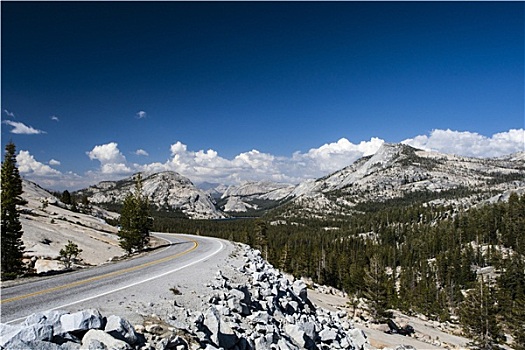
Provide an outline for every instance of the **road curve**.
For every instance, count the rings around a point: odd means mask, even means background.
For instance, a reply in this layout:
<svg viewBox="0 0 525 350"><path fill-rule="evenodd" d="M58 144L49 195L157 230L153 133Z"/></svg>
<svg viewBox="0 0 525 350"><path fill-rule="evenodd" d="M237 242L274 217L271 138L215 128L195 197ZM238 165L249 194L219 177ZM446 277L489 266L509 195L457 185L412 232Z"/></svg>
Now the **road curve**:
<svg viewBox="0 0 525 350"><path fill-rule="evenodd" d="M99 304L106 305L112 296L117 295L121 298L125 299L133 297L138 293L144 299L155 299L143 290L146 287L153 292L161 281L184 269L194 266L217 255L224 255L225 242L217 239L206 237L175 234L164 234L156 233L155 235L170 242L169 246L145 255L131 259L65 274L18 283L12 286L1 288L1 323L8 323L19 322L29 315L36 312L57 309L75 309Z"/></svg>

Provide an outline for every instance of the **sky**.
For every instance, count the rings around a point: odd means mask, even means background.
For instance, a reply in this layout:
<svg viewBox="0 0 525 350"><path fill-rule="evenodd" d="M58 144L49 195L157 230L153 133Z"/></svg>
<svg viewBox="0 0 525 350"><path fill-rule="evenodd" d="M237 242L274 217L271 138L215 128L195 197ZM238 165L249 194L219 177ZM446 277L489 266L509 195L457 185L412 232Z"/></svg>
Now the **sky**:
<svg viewBox="0 0 525 350"><path fill-rule="evenodd" d="M139 171L176 171L198 184L202 182L232 184L260 180L294 183L326 175L350 164L361 156L373 154L383 142L408 144L425 149L468 156L492 157L525 151L524 112L524 2L9 2L1 1L1 143L14 142L18 151L17 162L22 176L52 190L79 189L103 180L121 179Z"/></svg>

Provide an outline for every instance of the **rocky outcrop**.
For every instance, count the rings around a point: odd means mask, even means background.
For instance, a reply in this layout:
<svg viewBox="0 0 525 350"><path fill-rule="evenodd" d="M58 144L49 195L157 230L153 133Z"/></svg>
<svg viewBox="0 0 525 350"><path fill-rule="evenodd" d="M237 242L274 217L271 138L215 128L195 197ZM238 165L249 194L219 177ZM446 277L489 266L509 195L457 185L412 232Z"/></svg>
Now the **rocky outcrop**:
<svg viewBox="0 0 525 350"><path fill-rule="evenodd" d="M180 211L189 218L198 219L214 219L223 218L224 215L216 209L209 195L203 191L195 187L193 183L187 178L173 171L167 171L148 175L143 173L142 185L143 195L147 197L150 204L162 211ZM134 191L135 185L135 176L116 181L106 181L79 191L74 194L79 195L84 195L88 197L90 203L94 203L102 205L121 205L128 194Z"/></svg>

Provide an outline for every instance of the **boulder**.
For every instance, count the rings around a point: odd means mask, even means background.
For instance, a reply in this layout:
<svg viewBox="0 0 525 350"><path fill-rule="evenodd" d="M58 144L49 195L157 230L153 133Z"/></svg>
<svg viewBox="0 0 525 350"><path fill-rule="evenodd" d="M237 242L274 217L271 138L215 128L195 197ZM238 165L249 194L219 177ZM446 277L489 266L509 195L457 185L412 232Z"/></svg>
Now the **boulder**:
<svg viewBox="0 0 525 350"><path fill-rule="evenodd" d="M8 350L26 350L30 349L47 350L63 350L63 348L59 345L51 342L39 340L23 341L18 340L9 344Z"/></svg>
<svg viewBox="0 0 525 350"><path fill-rule="evenodd" d="M286 324L284 328L285 331L288 335L300 348L304 348L306 343L305 340L305 334L304 330L301 329L299 325L291 324Z"/></svg>
<svg viewBox="0 0 525 350"><path fill-rule="evenodd" d="M293 284L292 289L293 287L293 292L304 302L308 301L307 300L307 286L305 282L301 280L296 280Z"/></svg>
<svg viewBox="0 0 525 350"><path fill-rule="evenodd" d="M323 343L330 343L337 339L337 333L334 329L328 328L324 328L319 334L320 338Z"/></svg>
<svg viewBox="0 0 525 350"><path fill-rule="evenodd" d="M113 337L120 340L127 342L129 344L133 345L138 342L138 336L130 322L118 316L113 315L108 318L104 331Z"/></svg>
<svg viewBox="0 0 525 350"><path fill-rule="evenodd" d="M353 342L355 346L359 349L363 348L366 343L368 343L368 341L366 335L362 330L356 329L352 329L348 331L348 335L351 337Z"/></svg>
<svg viewBox="0 0 525 350"><path fill-rule="evenodd" d="M104 321L102 316L98 310L94 309L89 309L87 310L83 310L75 313L69 314L65 314L61 315L60 320L62 332L73 332L86 331L92 329L100 329L104 326Z"/></svg>
<svg viewBox="0 0 525 350"><path fill-rule="evenodd" d="M48 273L54 271L61 271L66 269L66 268L63 262L56 260L40 259L36 260L34 268L37 274L41 274Z"/></svg>
<svg viewBox="0 0 525 350"><path fill-rule="evenodd" d="M21 324L19 325L14 325L0 324L0 346L7 349L11 349L11 344L16 344L34 341L51 341L53 337L53 325L37 323L36 324L26 325Z"/></svg>
<svg viewBox="0 0 525 350"><path fill-rule="evenodd" d="M213 344L226 349L230 349L234 347L238 340L238 338L235 332L229 324L221 319L219 311L215 307L211 307L204 316L204 320L203 325L206 327L205 332L207 332L209 336L209 339Z"/></svg>
<svg viewBox="0 0 525 350"><path fill-rule="evenodd" d="M90 329L84 336L82 339L82 350L86 349L90 350L94 348L93 346L96 345L95 349L101 349L100 344L104 345L106 349L117 350L131 350L132 348L129 344L124 341L114 338L109 334L101 330L95 329Z"/></svg>

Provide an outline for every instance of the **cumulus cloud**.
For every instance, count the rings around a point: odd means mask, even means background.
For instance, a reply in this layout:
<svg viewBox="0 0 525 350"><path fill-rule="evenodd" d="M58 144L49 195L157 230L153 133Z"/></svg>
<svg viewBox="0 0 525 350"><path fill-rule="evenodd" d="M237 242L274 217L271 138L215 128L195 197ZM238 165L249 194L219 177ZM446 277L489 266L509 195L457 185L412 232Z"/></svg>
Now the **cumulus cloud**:
<svg viewBox="0 0 525 350"><path fill-rule="evenodd" d="M147 117L147 113L146 112L141 110L142 111L137 112L136 114L136 118L138 119L142 119Z"/></svg>
<svg viewBox="0 0 525 350"><path fill-rule="evenodd" d="M21 151L17 158L22 174L52 188L81 188L105 180L115 180L139 171L150 173L171 170L189 178L193 183L212 182L227 184L238 184L248 181L267 180L279 182L294 183L321 177L350 165L361 157L374 154L385 141L375 138L357 143L353 143L344 137L335 142L328 143L304 152L296 152L289 156L277 156L254 149L229 158L222 157L216 150L190 150L186 144L179 141L169 146L170 155L166 161L143 164L130 164L115 142L94 146L91 151L86 152L89 159L98 161L101 166L81 176L71 173L63 174L49 166L61 164L53 159L46 164L40 163L26 151ZM512 129L489 136L484 136L476 133L445 130L434 130L428 135L420 135L402 142L418 148L466 156L485 157L492 157L525 151L525 131L521 129ZM133 154L146 156L148 152L138 148Z"/></svg>
<svg viewBox="0 0 525 350"><path fill-rule="evenodd" d="M37 161L28 151L21 150L16 158L18 166L19 172L24 175L29 175L39 177L58 176L62 174L59 171L50 167L50 166Z"/></svg>
<svg viewBox="0 0 525 350"><path fill-rule="evenodd" d="M148 152L142 149L137 149L134 153L135 155L140 156L149 156Z"/></svg>
<svg viewBox="0 0 525 350"><path fill-rule="evenodd" d="M101 165L100 169L103 174L122 174L129 173L132 171L126 164L126 157L122 154L118 148L118 144L114 142L109 142L111 143L96 146L90 151L86 153L91 160L98 160Z"/></svg>
<svg viewBox="0 0 525 350"><path fill-rule="evenodd" d="M318 148L314 148L305 153L297 152L290 157L280 157L254 149L250 151L241 153L230 159L220 156L217 151L211 149L195 151L189 150L187 146L179 141L170 146L171 156L166 163L155 163L135 166L136 170L150 172L169 170L175 171L189 178L195 182L221 182L226 184L241 183L246 181L269 180L280 182L297 183L306 179L320 177L349 165L362 156L373 154L383 144L383 140L374 138L369 141L364 141L355 145L346 139L342 139L337 142L324 145Z"/></svg>
<svg viewBox="0 0 525 350"><path fill-rule="evenodd" d="M14 134L23 134L27 135L40 134L46 133L45 131L39 130L34 128L30 126L28 126L20 122L16 122L9 120L5 120L1 122L5 124L6 124L13 127L13 128L10 132Z"/></svg>
<svg viewBox="0 0 525 350"><path fill-rule="evenodd" d="M9 111L6 109L4 109L4 113L9 117L13 118L17 118L16 117L14 113Z"/></svg>
<svg viewBox="0 0 525 350"><path fill-rule="evenodd" d="M294 159L308 162L312 166L320 171L331 172L340 169L349 165L361 157L374 154L381 146L384 142L384 140L374 137L367 141L362 141L358 144L354 144L345 138L342 138L338 141L334 143L326 144L318 148L314 148L310 150L305 154L297 153L294 154Z"/></svg>
<svg viewBox="0 0 525 350"><path fill-rule="evenodd" d="M56 116L54 115L49 118L54 121L58 122L61 120Z"/></svg>
<svg viewBox="0 0 525 350"><path fill-rule="evenodd" d="M431 132L429 136L425 135L420 135L410 139L404 140L402 143L421 149L465 156L478 157L496 157L525 151L525 129L511 129L508 131L494 134L490 137L484 136L474 132L462 131L457 131L436 129Z"/></svg>
<svg viewBox="0 0 525 350"><path fill-rule="evenodd" d="M47 189L63 190L66 189L79 189L84 188L92 184L89 178L82 176L70 171L65 173L63 173L51 167L53 160L49 161L49 165L38 161L28 150L21 150L16 157L18 168L22 178L32 181Z"/></svg>

